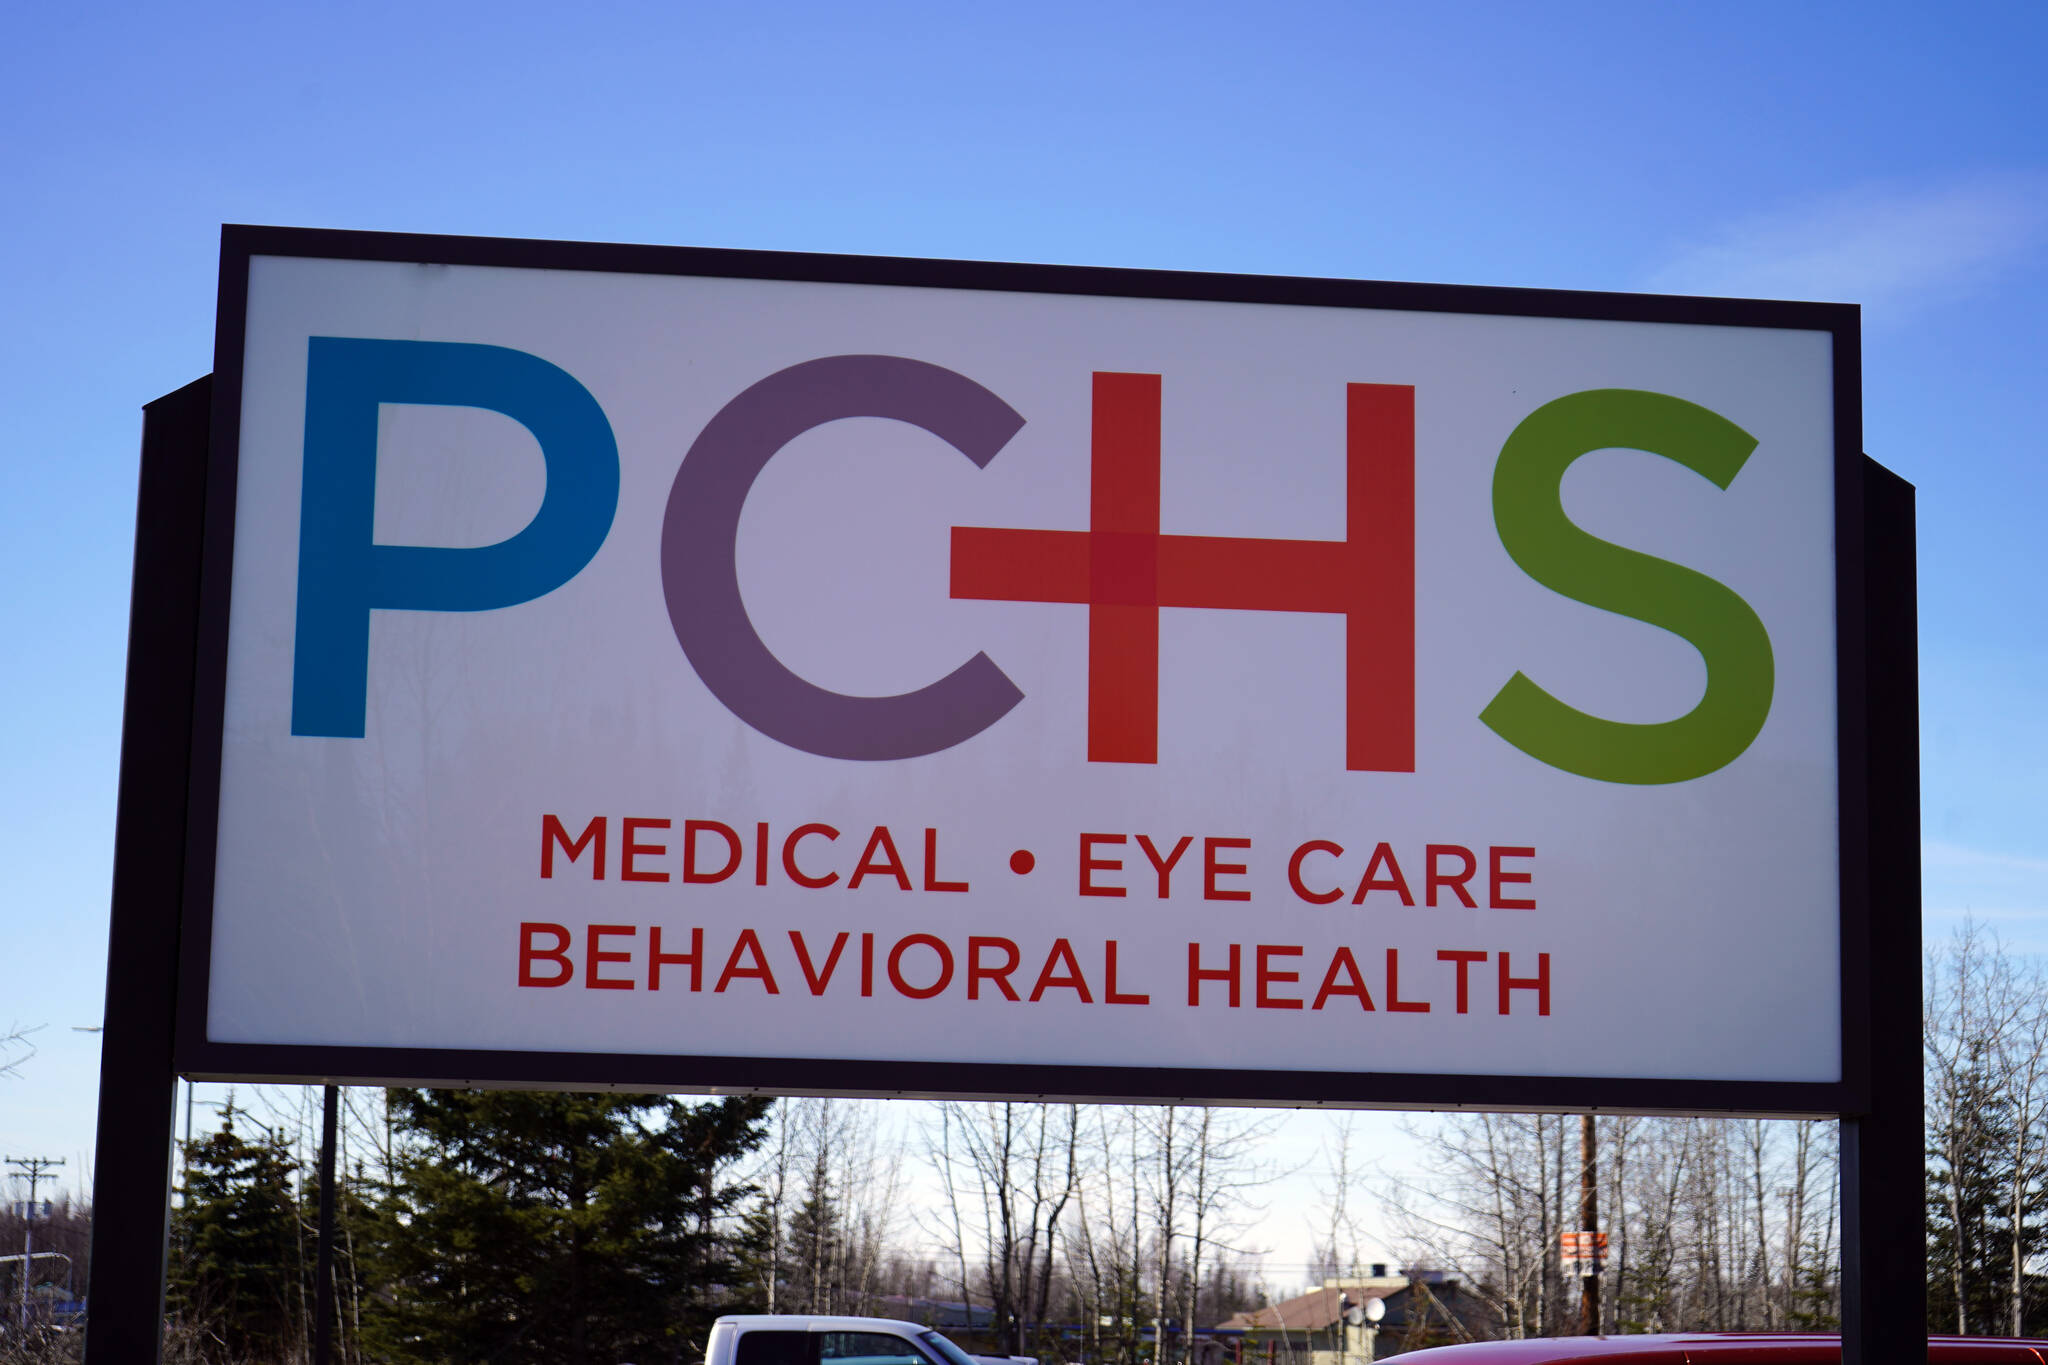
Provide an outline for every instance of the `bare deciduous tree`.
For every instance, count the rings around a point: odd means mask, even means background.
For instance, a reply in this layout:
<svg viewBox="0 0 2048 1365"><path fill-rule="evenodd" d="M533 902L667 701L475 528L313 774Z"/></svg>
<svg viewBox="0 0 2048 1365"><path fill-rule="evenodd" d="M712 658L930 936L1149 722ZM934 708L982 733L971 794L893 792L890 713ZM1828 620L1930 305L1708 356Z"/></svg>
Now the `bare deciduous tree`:
<svg viewBox="0 0 2048 1365"><path fill-rule="evenodd" d="M2045 1235L2043 1203L2048 1194L2048 983L2038 962L2011 954L1995 935L1968 921L1926 958L1924 1017L1927 1119L1933 1222L1930 1241L1935 1309L1957 1331L2026 1333L2031 1297L2028 1267Z"/></svg>
<svg viewBox="0 0 2048 1365"><path fill-rule="evenodd" d="M896 1206L903 1182L901 1144L883 1130L880 1107L856 1101L809 1098L776 1101L766 1142L748 1178L759 1194L747 1215L752 1245L753 1293L769 1312L865 1313L874 1311L887 1267L903 1259L894 1247Z"/></svg>
<svg viewBox="0 0 2048 1365"><path fill-rule="evenodd" d="M34 1056L37 1050L29 1039L29 1035L40 1030L41 1025L23 1026L17 1022L9 1025L5 1031L0 1031L0 1076L16 1076L20 1066Z"/></svg>
<svg viewBox="0 0 2048 1365"><path fill-rule="evenodd" d="M1836 1280L1832 1127L1814 1122L1608 1117L1598 1179L1609 1242L1599 1326L1606 1331L1665 1331L1831 1325ZM1576 1164L1567 1136L1575 1121L1553 1117L1471 1114L1411 1126L1426 1153L1426 1175L1395 1182L1386 1195L1416 1256L1453 1271L1496 1309L1509 1335L1552 1334L1576 1329L1575 1284L1557 1272L1557 1233L1576 1224Z"/></svg>
<svg viewBox="0 0 2048 1365"><path fill-rule="evenodd" d="M1024 1354L1031 1325L1046 1321L1053 1285L1061 1221L1081 1184L1082 1123L1079 1105L987 1104L950 1103L940 1106L935 1129L928 1133L928 1148L945 1191L944 1228L949 1257L961 1268L960 1293L971 1302L977 1289L993 1309L993 1332L1006 1352ZM970 1263L980 1271L977 1277L966 1273Z"/></svg>

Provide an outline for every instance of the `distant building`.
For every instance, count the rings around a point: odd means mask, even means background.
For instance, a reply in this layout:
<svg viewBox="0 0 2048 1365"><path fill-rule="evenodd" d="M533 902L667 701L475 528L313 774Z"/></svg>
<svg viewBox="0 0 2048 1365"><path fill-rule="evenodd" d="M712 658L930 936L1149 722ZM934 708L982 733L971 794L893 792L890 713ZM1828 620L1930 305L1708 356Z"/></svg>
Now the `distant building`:
<svg viewBox="0 0 2048 1365"><path fill-rule="evenodd" d="M1500 1319L1490 1305L1442 1272L1413 1267L1389 1276L1382 1265L1375 1265L1371 1276L1330 1279L1311 1292L1255 1311L1238 1313L1216 1327L1217 1333L1244 1334L1225 1349L1233 1365L1368 1365L1375 1359L1423 1347L1499 1336ZM1370 1299L1379 1299L1385 1310L1376 1325L1365 1310Z"/></svg>
<svg viewBox="0 0 2048 1365"><path fill-rule="evenodd" d="M863 1307L861 1311L918 1323L945 1332L970 1332L987 1330L993 1325L994 1314L991 1306L902 1295L881 1295L870 1300L872 1307Z"/></svg>

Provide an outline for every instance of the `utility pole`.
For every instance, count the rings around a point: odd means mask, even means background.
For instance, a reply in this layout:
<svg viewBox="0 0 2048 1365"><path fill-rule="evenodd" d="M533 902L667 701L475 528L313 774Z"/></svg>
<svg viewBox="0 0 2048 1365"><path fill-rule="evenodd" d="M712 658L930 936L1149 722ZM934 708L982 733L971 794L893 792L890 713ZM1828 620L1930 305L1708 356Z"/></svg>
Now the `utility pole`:
<svg viewBox="0 0 2048 1365"><path fill-rule="evenodd" d="M1595 1115L1588 1113L1581 1116L1581 1159L1580 1207L1582 1291L1580 1329L1581 1335L1599 1335L1600 1315L1597 1246L1598 1218L1597 1182L1597 1140Z"/></svg>
<svg viewBox="0 0 2048 1365"><path fill-rule="evenodd" d="M7 1158L5 1164L19 1168L19 1174L27 1177L29 1188L28 1200L24 1210L24 1251L20 1285L20 1327L23 1334L27 1332L30 1316L29 1279L33 1263L33 1226L35 1214L35 1196L40 1180L51 1168L64 1165L64 1159L38 1158Z"/></svg>

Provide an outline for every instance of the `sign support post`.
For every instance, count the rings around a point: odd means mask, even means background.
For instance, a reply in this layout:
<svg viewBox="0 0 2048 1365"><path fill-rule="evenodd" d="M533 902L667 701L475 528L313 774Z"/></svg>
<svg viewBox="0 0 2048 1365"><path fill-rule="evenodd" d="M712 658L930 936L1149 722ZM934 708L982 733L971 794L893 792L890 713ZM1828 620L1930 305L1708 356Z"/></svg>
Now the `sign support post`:
<svg viewBox="0 0 2048 1365"><path fill-rule="evenodd" d="M1866 733L1867 918L1863 926L1845 924L1869 970L1847 976L1852 1026L1864 1029L1869 1110L1841 1122L1843 1365L1924 1365L1927 1326L1923 1067L1921 1025L1921 922L1914 498L1912 486L1867 457L1862 466Z"/></svg>
<svg viewBox="0 0 2048 1365"><path fill-rule="evenodd" d="M333 1248L334 1236L338 1087L330 1083L324 1087L322 1132L319 1162L319 1187L317 1217L315 1292L314 1365L330 1365L336 1300Z"/></svg>
<svg viewBox="0 0 2048 1365"><path fill-rule="evenodd" d="M212 383L206 376L146 406L142 445L97 1128L86 1359L89 1365L129 1365L160 1360L177 1079L172 1058L199 596L198 583Z"/></svg>

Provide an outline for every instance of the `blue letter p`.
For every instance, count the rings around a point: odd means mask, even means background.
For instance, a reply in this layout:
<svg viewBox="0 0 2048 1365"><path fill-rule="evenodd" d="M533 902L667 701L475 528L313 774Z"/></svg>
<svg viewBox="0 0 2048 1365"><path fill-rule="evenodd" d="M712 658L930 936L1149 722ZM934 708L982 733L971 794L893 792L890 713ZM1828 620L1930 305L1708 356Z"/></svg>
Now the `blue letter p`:
<svg viewBox="0 0 2048 1365"><path fill-rule="evenodd" d="M305 736L364 737L371 610L478 611L512 606L542 596L576 576L604 542L616 510L620 479L616 441L602 409L588 391L565 371L525 351L477 344L313 336L309 346L291 733ZM474 549L373 543L379 405L384 404L462 406L492 410L524 424L539 441L547 476L542 504L527 527L502 542Z"/></svg>

